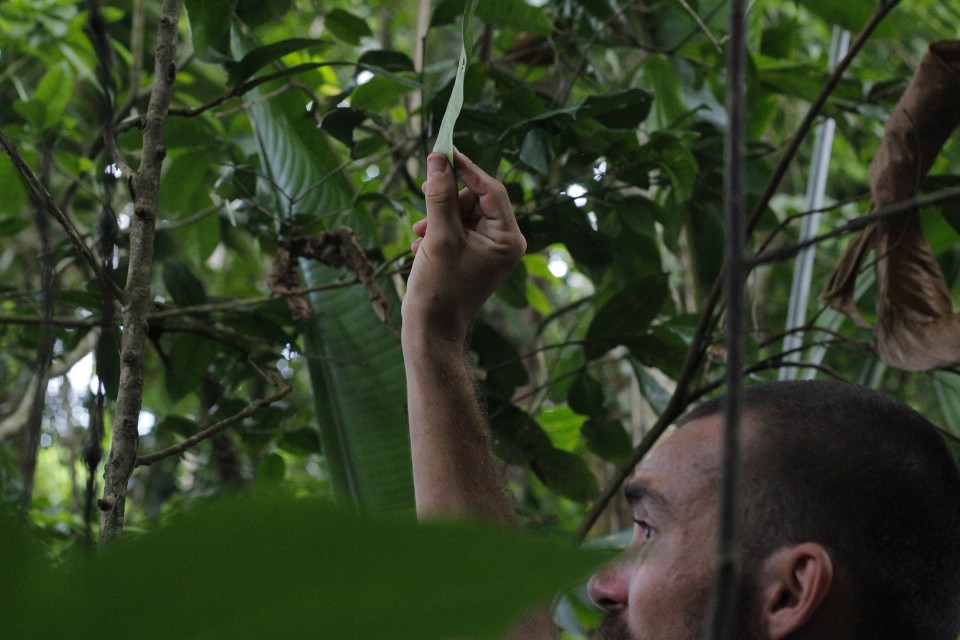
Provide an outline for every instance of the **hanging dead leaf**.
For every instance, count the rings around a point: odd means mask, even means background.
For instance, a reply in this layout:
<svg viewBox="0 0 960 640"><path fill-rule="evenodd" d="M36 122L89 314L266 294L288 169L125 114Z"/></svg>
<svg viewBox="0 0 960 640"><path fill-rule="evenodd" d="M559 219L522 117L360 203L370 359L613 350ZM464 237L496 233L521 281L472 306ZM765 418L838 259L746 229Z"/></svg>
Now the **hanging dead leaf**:
<svg viewBox="0 0 960 640"><path fill-rule="evenodd" d="M268 285L273 292L285 296L293 318L298 321L311 318L311 311L307 300L298 293L299 283L297 259L301 258L316 260L333 267L345 267L355 274L365 289L374 311L380 321L388 325L388 300L376 280L375 270L359 244L353 231L346 226L332 231L325 231L311 235L292 238L285 246L278 248L278 256L267 278Z"/></svg>
<svg viewBox="0 0 960 640"><path fill-rule="evenodd" d="M960 316L954 313L947 285L923 231L919 209L913 209L904 214L884 218L871 223L851 242L828 283L824 300L860 324L866 325L856 308L854 290L857 275L869 251L874 251L877 288L877 323L874 340L877 353L885 363L907 370L922 371L960 363ZM881 143L869 170L874 210L914 198L924 177L948 138L960 124L960 41L946 41L932 44L887 123Z"/></svg>

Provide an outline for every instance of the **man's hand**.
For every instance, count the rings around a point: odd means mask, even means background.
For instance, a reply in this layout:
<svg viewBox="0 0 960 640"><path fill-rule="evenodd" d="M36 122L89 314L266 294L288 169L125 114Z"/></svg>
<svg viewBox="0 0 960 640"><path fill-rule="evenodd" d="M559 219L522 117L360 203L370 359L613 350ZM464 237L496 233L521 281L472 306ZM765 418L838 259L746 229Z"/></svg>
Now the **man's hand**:
<svg viewBox="0 0 960 640"><path fill-rule="evenodd" d="M483 171L459 151L455 151L456 174L442 154L435 153L428 156L428 178L422 187L426 200L427 218L416 223L412 228L418 237L411 248L416 254L402 306L404 329L462 344L478 310L515 267L524 254L526 242L519 229L504 186ZM457 193L457 175L467 187Z"/></svg>
<svg viewBox="0 0 960 640"><path fill-rule="evenodd" d="M455 150L456 174L443 155L435 152L428 157L428 181L423 185L428 217L413 226L417 238L412 247L415 257L403 306L402 342L407 384L407 397L416 501L419 517L465 517L503 522L515 521L513 510L498 475L485 422L474 393L474 385L464 361L464 341L475 314L521 259L527 245L518 227L504 187ZM555 633L548 609L534 613L509 639L514 640L553 640ZM467 187L457 193L457 174Z"/></svg>

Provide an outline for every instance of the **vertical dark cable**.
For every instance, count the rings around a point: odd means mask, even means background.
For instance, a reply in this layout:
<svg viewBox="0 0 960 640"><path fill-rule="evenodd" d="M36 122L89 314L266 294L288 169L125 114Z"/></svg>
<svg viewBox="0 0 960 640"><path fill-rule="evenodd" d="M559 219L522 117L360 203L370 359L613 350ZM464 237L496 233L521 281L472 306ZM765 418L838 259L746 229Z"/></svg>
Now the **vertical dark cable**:
<svg viewBox="0 0 960 640"><path fill-rule="evenodd" d="M727 264L726 279L727 300L726 309L726 364L727 398L724 411L723 458L721 474L716 573L711 609L709 639L724 640L732 637L735 620L739 575L738 569L739 557L736 528L739 445L738 431L741 417L741 373L743 365L743 335L745 262L744 258L745 232L744 158L745 152L744 132L746 47L744 0L731 0L727 68L727 102L728 124L725 141L724 212L725 216Z"/></svg>
<svg viewBox="0 0 960 640"><path fill-rule="evenodd" d="M103 189L100 216L98 222L98 251L101 269L104 279L101 296L101 333L96 351L96 362L98 386L88 434L83 446L82 455L88 474L85 493L84 516L84 538L88 547L93 545L92 527L94 498L96 494L96 473L103 456L104 418L106 399L104 380L105 360L120 350L115 338L114 297L106 280L113 278L115 248L118 230L115 212L112 205L116 180L114 176L101 174ZM88 0L89 23L87 32L99 62L97 70L101 94L101 118L104 123L103 135L105 140L113 134L109 131L114 114L114 101L116 86L113 76L113 51L109 41L106 21L101 11L98 0ZM114 157L114 145L104 144L105 156L109 168L114 168L118 159Z"/></svg>
<svg viewBox="0 0 960 640"><path fill-rule="evenodd" d="M35 222L40 243L40 267L43 322L40 327L40 334L37 352L36 387L32 401L27 423L26 444L21 464L22 488L20 506L21 515L26 516L32 501L39 451L50 366L53 355L54 334L51 322L53 314L53 268L51 262L51 244L49 224L46 211L39 203L35 203ZM51 134L44 143L41 156L40 177L44 187L48 186L50 170L53 162L53 151L54 139Z"/></svg>

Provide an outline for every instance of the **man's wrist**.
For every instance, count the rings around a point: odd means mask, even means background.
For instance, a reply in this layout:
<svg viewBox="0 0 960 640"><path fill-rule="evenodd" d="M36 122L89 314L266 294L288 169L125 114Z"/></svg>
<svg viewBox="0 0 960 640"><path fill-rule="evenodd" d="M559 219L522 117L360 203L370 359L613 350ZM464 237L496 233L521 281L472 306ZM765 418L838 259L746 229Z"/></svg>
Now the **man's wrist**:
<svg viewBox="0 0 960 640"><path fill-rule="evenodd" d="M451 311L426 311L404 307L402 315L401 337L403 343L430 343L440 341L461 351L465 349L469 329L472 324L472 318L466 317L459 313Z"/></svg>

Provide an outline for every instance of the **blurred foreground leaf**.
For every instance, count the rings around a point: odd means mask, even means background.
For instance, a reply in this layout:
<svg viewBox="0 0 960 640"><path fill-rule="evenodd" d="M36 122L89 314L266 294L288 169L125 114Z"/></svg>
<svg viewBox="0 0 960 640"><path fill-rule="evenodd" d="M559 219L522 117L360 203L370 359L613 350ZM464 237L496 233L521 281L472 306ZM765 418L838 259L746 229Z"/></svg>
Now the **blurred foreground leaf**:
<svg viewBox="0 0 960 640"><path fill-rule="evenodd" d="M4 576L17 578L15 588L0 587L0 612L5 638L273 638L296 637L365 639L402 638L481 637L503 632L529 608L580 581L610 556L594 551L580 550L540 536L459 523L436 522L423 525L395 517L364 518L321 502L275 496L217 501L185 513L155 533L117 543L93 555L71 557L58 569L38 562L35 553L3 554ZM1 522L6 548L21 551L29 546L29 536Z"/></svg>

